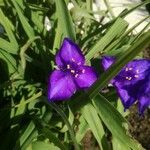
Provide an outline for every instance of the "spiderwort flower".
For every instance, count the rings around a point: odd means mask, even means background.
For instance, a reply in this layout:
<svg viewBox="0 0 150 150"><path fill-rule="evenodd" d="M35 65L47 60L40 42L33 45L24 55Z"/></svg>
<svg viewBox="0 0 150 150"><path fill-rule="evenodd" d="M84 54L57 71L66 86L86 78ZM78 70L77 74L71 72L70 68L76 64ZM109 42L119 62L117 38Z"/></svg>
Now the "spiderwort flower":
<svg viewBox="0 0 150 150"><path fill-rule="evenodd" d="M48 93L48 97L51 101L55 101L66 100L70 98L78 89L84 89L89 87L96 81L97 77L97 76L93 68L85 65L85 59L80 49L77 44L76 44L68 38L65 38L60 49L56 55L55 62L56 60L57 69L53 71L49 78Z"/></svg>
<svg viewBox="0 0 150 150"><path fill-rule="evenodd" d="M118 75L111 80L112 85L113 84L117 91L124 106L125 110L129 108L136 100L138 100L139 108L139 114L143 114L144 110L150 105L150 60L146 59L138 59L140 60L135 59L127 64L118 74ZM104 70L107 70L115 61L115 57L109 56L104 56L102 59L102 64L104 68Z"/></svg>

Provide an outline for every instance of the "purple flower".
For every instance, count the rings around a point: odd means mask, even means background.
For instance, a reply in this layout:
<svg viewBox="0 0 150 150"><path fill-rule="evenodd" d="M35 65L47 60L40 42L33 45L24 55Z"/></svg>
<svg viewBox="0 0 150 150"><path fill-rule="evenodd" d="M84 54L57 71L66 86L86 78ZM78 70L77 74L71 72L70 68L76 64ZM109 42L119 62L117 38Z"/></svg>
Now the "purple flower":
<svg viewBox="0 0 150 150"><path fill-rule="evenodd" d="M97 77L97 76L93 68L85 65L85 59L79 47L72 41L68 38L65 38L60 49L57 54L55 59L58 69L53 71L50 76L49 78L48 93L48 97L51 101L55 101L66 100L70 98L78 89L84 89L89 87L96 81Z"/></svg>
<svg viewBox="0 0 150 150"><path fill-rule="evenodd" d="M118 74L118 75L111 80L112 85L113 84L117 91L123 104L125 109L127 109L137 100L138 100L139 108L139 114L143 114L144 110L150 105L150 60L144 59L138 59L140 60L135 59L127 64ZM115 57L109 56L104 56L102 59L102 64L104 68L104 70L107 70L115 61Z"/></svg>

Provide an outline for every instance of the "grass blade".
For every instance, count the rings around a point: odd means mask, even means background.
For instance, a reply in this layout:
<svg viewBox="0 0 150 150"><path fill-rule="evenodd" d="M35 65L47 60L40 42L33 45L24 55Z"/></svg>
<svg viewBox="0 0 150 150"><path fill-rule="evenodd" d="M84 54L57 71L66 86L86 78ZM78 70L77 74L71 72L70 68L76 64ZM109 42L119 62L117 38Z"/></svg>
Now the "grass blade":
<svg viewBox="0 0 150 150"><path fill-rule="evenodd" d="M82 108L81 112L82 110L82 114L85 119L89 125L89 126L93 133L99 145L101 150L107 150L105 149L109 150L108 146L108 142L107 144L105 134L102 124L102 123L97 113L97 112L93 106L90 103L86 105Z"/></svg>
<svg viewBox="0 0 150 150"><path fill-rule="evenodd" d="M71 138L74 143L74 146L76 150L80 150L80 149L76 140L75 135L73 129L68 120L65 114L56 104L51 102L52 103L49 103L46 101L45 100L46 104L47 104L52 108L55 110L56 110L57 113L61 116L68 128L70 135Z"/></svg>
<svg viewBox="0 0 150 150"><path fill-rule="evenodd" d="M126 147L132 148L134 150L141 150L142 147L137 143L133 140L127 131L128 127L128 123L127 122L115 108L109 103L105 97L99 94L93 100L94 107L95 107L101 118L107 127L116 138Z"/></svg>
<svg viewBox="0 0 150 150"><path fill-rule="evenodd" d="M18 15L23 28L24 28L25 32L28 36L30 38L34 38L34 32L33 28L32 28L23 14L21 9L18 5L16 1L12 0L11 1L13 4L15 8L15 10L16 10Z"/></svg>
<svg viewBox="0 0 150 150"><path fill-rule="evenodd" d="M1 9L0 12L0 22L3 26L4 27L8 37L9 37L9 39L12 45L13 44L15 47L17 52L18 48L18 44L15 37L13 32L12 29L13 29L12 25L8 19L4 14Z"/></svg>
<svg viewBox="0 0 150 150"><path fill-rule="evenodd" d="M73 40L74 40L76 39L75 34L73 23L69 12L67 8L66 4L64 0L58 0L54 1L56 2L56 7L58 20L61 22L57 22L62 24L61 28L62 30L62 32L64 37L69 37Z"/></svg>
<svg viewBox="0 0 150 150"><path fill-rule="evenodd" d="M122 19L120 18L119 17L116 21L111 27L105 35L105 36L98 40L98 42L91 48L89 52L86 56L86 59L87 61L94 57L95 54L99 52L101 52L115 39L119 37L122 33L123 32L125 31L128 25L128 23Z"/></svg>

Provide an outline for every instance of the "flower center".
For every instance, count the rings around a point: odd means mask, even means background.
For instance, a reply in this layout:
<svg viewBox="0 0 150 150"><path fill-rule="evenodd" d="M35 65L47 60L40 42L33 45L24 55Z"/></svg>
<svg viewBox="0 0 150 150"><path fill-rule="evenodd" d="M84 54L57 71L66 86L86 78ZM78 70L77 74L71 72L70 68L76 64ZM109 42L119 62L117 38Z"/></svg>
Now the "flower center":
<svg viewBox="0 0 150 150"><path fill-rule="evenodd" d="M71 58L72 62L67 64L66 67L65 71L69 72L70 73L76 78L80 75L78 74L84 74L85 73L85 69L81 69L80 64L81 66L81 62L76 62L75 59L72 58L72 60Z"/></svg>
<svg viewBox="0 0 150 150"><path fill-rule="evenodd" d="M125 79L130 81L131 80L139 78L139 70L135 70L131 67L126 67L125 70Z"/></svg>

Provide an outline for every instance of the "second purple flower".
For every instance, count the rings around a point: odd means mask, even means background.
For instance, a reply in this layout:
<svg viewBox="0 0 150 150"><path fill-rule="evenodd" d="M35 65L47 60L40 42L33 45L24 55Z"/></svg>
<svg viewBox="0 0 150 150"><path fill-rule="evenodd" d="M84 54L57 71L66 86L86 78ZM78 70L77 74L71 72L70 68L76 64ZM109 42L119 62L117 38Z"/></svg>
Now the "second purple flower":
<svg viewBox="0 0 150 150"><path fill-rule="evenodd" d="M116 88L118 95L119 93L120 99L121 99L125 109L127 109L132 105L138 100L139 108L139 114L143 114L145 109L150 106L150 60L146 59L135 59L130 62L119 72L117 76L114 77L111 81L111 82L114 86ZM115 57L109 56L104 56L102 59L102 64L105 70L107 70L115 61Z"/></svg>

